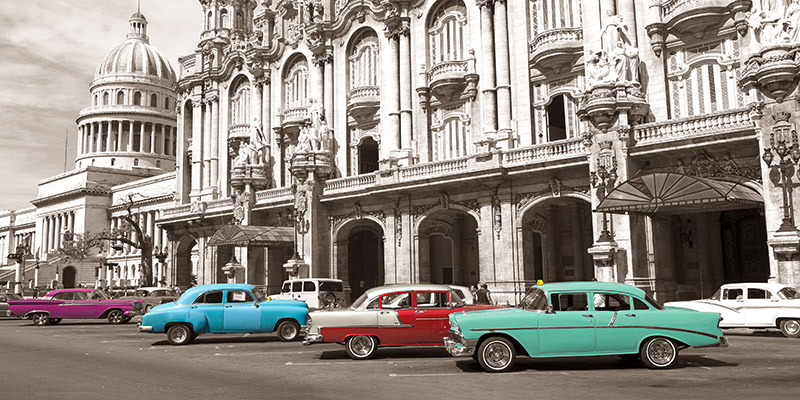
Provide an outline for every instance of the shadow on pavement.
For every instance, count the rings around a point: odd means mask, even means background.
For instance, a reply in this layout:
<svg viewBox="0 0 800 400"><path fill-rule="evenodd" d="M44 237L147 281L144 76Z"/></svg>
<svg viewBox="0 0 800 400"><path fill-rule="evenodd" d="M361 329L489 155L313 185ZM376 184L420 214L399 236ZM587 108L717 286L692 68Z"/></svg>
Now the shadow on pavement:
<svg viewBox="0 0 800 400"><path fill-rule="evenodd" d="M518 358L512 372L527 371L575 371L598 370L616 370L647 369L640 360L624 360L616 356L598 356L594 357L537 358ZM672 369L678 369L704 367L732 367L740 365L708 358L702 355L680 355ZM463 372L485 372L476 360L468 359L461 359L455 363Z"/></svg>
<svg viewBox="0 0 800 400"><path fill-rule="evenodd" d="M276 336L257 335L241 336L229 336L225 334L205 334L199 336L187 345L217 344L246 343L261 343L280 342L280 339ZM153 346L173 346L165 339L150 344ZM164 335L161 337L166 337L166 334L155 334L158 335ZM298 340L298 346L300 343Z"/></svg>
<svg viewBox="0 0 800 400"><path fill-rule="evenodd" d="M731 336L770 337L778 337L782 338L785 336L778 330L761 330L739 329L734 330L724 330L723 332L725 336Z"/></svg>
<svg viewBox="0 0 800 400"><path fill-rule="evenodd" d="M403 347L401 348L379 348L372 359L374 360L405 359L430 358L453 358L443 347ZM320 360L351 360L342 346L342 350L324 351L320 354Z"/></svg>

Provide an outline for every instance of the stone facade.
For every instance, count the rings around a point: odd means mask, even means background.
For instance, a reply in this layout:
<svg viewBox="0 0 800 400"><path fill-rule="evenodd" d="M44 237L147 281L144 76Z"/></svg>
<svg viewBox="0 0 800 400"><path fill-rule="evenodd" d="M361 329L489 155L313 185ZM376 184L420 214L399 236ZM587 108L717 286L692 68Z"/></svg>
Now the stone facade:
<svg viewBox="0 0 800 400"><path fill-rule="evenodd" d="M721 283L752 280L798 284L800 241L793 210L800 204L791 184L800 153L796 148L798 1L743 0L445 0L301 1L203 0L203 27L197 49L179 60L173 203L166 193L137 201L150 229L163 229L162 244L170 243L162 280L176 286L227 281L224 271L241 264L237 277L273 293L288 276L340 277L352 296L380 284L415 282L469 284L486 281L499 300L513 302L535 281L604 280L636 284L665 301L709 296ZM265 237L280 227L294 227L294 237L272 235L270 240L222 238L223 226L244 225ZM173 175L147 179L140 187L163 187ZM140 190L134 182L112 187L111 191ZM121 213L120 206L110 206L109 217Z"/></svg>

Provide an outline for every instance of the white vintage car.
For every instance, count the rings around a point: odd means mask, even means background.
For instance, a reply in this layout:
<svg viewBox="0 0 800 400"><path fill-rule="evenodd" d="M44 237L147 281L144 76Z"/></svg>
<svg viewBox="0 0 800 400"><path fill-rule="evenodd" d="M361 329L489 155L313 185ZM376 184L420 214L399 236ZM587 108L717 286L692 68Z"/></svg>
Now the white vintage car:
<svg viewBox="0 0 800 400"><path fill-rule="evenodd" d="M664 303L668 307L678 307L709 312L718 312L721 316L720 328L749 328L754 329L779 328L785 337L796 338L800 337L800 292L794 287L781 284L759 283L733 283L723 285L711 298L691 301L681 301Z"/></svg>

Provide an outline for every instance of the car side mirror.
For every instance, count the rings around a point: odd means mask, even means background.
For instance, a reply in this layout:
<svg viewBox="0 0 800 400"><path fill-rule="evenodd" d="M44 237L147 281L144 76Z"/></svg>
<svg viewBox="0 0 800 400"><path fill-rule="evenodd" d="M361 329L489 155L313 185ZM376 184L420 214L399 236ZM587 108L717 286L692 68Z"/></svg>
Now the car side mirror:
<svg viewBox="0 0 800 400"><path fill-rule="evenodd" d="M554 314L556 313L553 306L552 305L548 305L545 311L546 314Z"/></svg>

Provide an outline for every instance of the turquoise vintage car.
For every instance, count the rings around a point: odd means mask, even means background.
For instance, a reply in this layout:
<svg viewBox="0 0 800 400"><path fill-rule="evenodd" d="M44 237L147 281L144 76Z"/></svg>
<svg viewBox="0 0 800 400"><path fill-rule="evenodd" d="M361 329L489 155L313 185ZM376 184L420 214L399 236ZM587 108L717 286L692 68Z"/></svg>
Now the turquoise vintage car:
<svg viewBox="0 0 800 400"><path fill-rule="evenodd" d="M169 343L176 345L187 344L203 333L266 333L277 332L280 339L284 341L291 341L299 338L301 326L306 325L308 316L308 307L305 302L288 300L271 300L255 289L254 285L238 284L211 284L198 286L188 289L177 301L156 306L143 316L138 328L139 332L158 333L166 332Z"/></svg>
<svg viewBox="0 0 800 400"><path fill-rule="evenodd" d="M511 369L518 354L533 357L552 357L618 355L624 359L641 359L648 368L668 368L674 364L679 350L690 347L727 347L727 339L719 329L720 313L700 312L677 308L665 308L639 288L624 284L604 282L562 282L534 286L529 289L519 305L514 308L450 314L449 337L444 338L445 347L454 356L473 356L486 372L503 372Z"/></svg>

